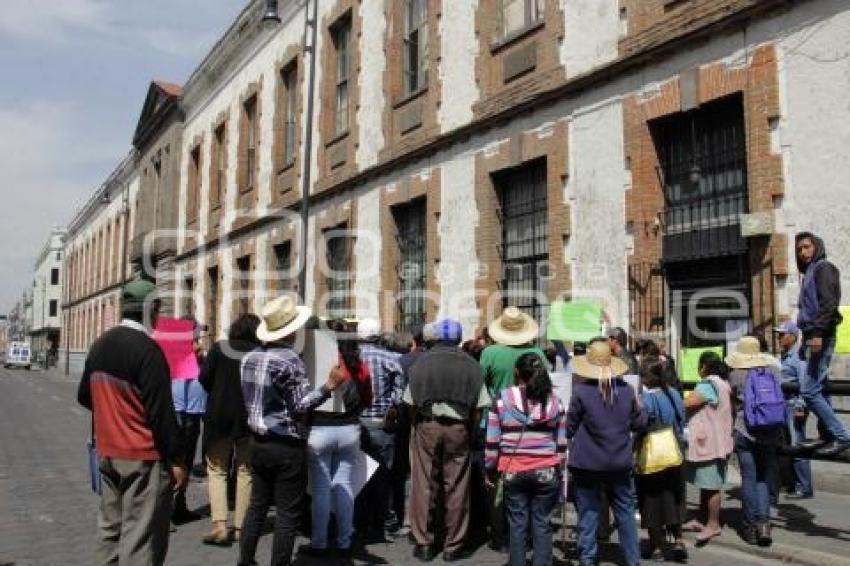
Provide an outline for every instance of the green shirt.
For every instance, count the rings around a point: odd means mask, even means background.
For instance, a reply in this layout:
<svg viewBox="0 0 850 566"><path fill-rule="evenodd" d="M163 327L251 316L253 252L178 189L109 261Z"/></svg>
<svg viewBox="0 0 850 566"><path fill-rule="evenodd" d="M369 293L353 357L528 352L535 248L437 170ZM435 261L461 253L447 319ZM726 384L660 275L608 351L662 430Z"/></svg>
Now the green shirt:
<svg viewBox="0 0 850 566"><path fill-rule="evenodd" d="M545 367L551 372L551 368L545 355L539 347L533 346L508 346L500 344L494 344L485 348L481 355L480 360L484 381L492 398L498 398L501 391L515 384L515 363L523 354L531 352L537 354L543 362Z"/></svg>

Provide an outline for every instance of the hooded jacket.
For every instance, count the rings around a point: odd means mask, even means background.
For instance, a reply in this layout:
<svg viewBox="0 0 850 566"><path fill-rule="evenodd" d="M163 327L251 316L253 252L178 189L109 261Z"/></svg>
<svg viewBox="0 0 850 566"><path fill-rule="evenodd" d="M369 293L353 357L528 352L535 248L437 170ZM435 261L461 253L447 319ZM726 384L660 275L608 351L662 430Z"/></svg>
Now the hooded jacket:
<svg viewBox="0 0 850 566"><path fill-rule="evenodd" d="M838 310L841 298L840 271L828 260L822 239L809 232L801 232L795 236L795 247L802 239L809 239L814 243L815 251L812 261L805 263L797 255L797 265L802 278L800 286L798 324L805 338L814 337L832 337L842 318Z"/></svg>
<svg viewBox="0 0 850 566"><path fill-rule="evenodd" d="M515 386L503 390L499 398L489 413L486 438L485 461L487 469L497 469L503 472L520 472L562 465L567 445L565 411L557 395L551 394L545 404L528 400L523 387Z"/></svg>

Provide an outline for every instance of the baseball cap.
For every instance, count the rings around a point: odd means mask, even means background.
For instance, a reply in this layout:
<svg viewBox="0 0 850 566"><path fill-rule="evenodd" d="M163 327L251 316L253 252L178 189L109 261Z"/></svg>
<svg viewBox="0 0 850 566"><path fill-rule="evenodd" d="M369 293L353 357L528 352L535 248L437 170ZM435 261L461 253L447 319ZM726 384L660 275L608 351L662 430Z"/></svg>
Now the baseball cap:
<svg viewBox="0 0 850 566"><path fill-rule="evenodd" d="M431 324L432 330L436 340L457 343L461 342L463 331L460 322L453 319L442 319Z"/></svg>
<svg viewBox="0 0 850 566"><path fill-rule="evenodd" d="M783 324L779 326L774 328L774 332L782 334L795 334L795 335L799 333L799 329L796 323L792 320L786 320Z"/></svg>

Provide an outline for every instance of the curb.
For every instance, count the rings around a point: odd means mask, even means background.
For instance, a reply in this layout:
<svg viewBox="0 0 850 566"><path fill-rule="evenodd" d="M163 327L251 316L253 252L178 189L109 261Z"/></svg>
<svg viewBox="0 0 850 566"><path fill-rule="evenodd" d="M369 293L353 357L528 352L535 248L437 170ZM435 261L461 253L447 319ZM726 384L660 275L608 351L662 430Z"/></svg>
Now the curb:
<svg viewBox="0 0 850 566"><path fill-rule="evenodd" d="M829 553L780 543L775 543L769 547L762 547L750 545L740 540L722 540L718 537L711 541L709 545L715 545L728 550L732 550L748 555L789 564L797 564L805 566L821 566L838 563L837 556Z"/></svg>

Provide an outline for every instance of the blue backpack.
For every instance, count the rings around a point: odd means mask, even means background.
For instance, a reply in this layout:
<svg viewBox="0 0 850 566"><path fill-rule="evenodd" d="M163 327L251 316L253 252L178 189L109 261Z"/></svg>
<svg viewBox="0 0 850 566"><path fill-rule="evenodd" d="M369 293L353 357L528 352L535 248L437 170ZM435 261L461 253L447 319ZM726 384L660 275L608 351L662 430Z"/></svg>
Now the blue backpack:
<svg viewBox="0 0 850 566"><path fill-rule="evenodd" d="M757 367L749 370L744 385L744 406L743 411L746 424L749 429L762 430L785 426L787 416L787 405L778 379L771 370L765 367Z"/></svg>

